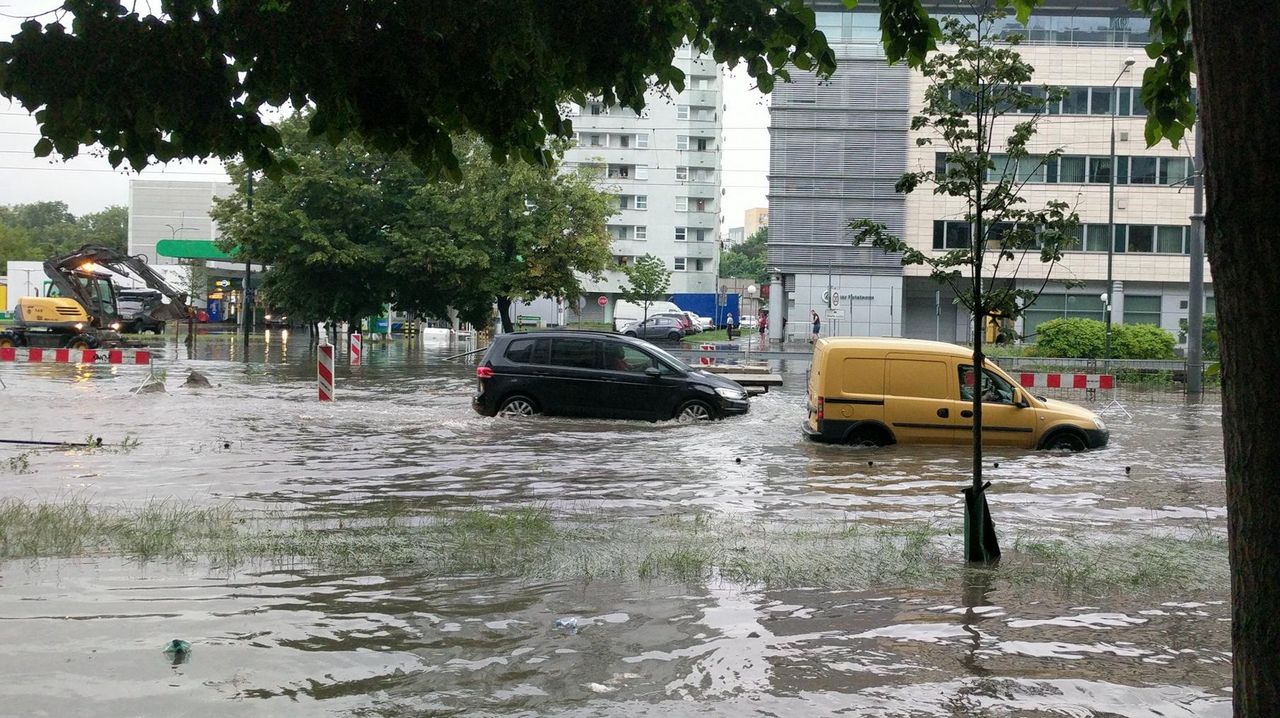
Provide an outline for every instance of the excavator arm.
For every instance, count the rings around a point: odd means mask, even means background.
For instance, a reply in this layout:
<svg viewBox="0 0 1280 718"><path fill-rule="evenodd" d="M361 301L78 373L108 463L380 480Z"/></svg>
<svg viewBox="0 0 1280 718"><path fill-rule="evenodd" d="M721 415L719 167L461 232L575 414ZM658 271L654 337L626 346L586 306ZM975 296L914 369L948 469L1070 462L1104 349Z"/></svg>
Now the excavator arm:
<svg viewBox="0 0 1280 718"><path fill-rule="evenodd" d="M48 260L44 263L45 273L64 296L73 297L86 307L92 307L92 300L74 276L75 270L92 270L94 266L105 268L122 275L134 274L150 288L160 292L168 301L157 305L151 312L152 318L182 320L188 318L192 311L187 305L188 295L171 286L162 276L148 265L143 258L131 256L106 247L94 245L84 245L79 250L59 258Z"/></svg>

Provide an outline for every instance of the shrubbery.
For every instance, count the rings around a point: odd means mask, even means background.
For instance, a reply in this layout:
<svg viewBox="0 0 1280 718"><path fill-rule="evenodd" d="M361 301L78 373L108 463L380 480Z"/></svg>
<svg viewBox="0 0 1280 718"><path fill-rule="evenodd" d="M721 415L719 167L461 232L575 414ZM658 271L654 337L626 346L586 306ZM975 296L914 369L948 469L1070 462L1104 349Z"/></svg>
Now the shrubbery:
<svg viewBox="0 0 1280 718"><path fill-rule="evenodd" d="M1104 323L1098 320L1074 318L1070 319L1055 319L1039 324L1036 329L1036 342L1033 355L1045 357L1084 358L1102 358L1104 354L1106 332ZM1175 359L1173 347L1175 340L1173 335L1157 326L1145 324L1112 325L1112 358L1125 359Z"/></svg>

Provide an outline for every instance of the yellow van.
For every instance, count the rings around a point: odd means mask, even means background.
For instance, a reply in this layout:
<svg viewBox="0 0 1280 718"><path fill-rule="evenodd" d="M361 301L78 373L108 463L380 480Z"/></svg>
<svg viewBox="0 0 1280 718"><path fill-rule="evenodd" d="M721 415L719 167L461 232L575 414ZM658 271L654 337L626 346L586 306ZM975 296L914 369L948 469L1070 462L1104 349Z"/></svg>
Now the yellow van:
<svg viewBox="0 0 1280 718"><path fill-rule="evenodd" d="M881 446L894 443L971 444L973 372L971 349L933 341L890 338L830 337L816 342L808 383L808 417L803 429L807 437L817 441ZM1104 422L1091 412L1070 403L1035 397L988 360L981 383L984 445L1080 451L1105 446L1110 436Z"/></svg>

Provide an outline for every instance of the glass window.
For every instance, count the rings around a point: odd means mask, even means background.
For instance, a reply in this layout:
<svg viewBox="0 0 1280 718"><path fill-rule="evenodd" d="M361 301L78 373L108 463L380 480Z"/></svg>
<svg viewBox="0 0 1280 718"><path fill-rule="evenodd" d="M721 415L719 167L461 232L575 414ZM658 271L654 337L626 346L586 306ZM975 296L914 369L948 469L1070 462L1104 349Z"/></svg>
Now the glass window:
<svg viewBox="0 0 1280 718"><path fill-rule="evenodd" d="M1190 175L1191 162L1184 158L1161 158L1158 179L1158 184L1173 184L1185 181Z"/></svg>
<svg viewBox="0 0 1280 718"><path fill-rule="evenodd" d="M688 105L677 105L677 119L684 120L688 120L690 116L690 109Z"/></svg>
<svg viewBox="0 0 1280 718"><path fill-rule="evenodd" d="M1133 99L1131 113L1132 116L1147 116L1147 111L1145 106L1141 99L1141 88L1133 88Z"/></svg>
<svg viewBox="0 0 1280 718"><path fill-rule="evenodd" d="M1077 114L1081 115L1088 114L1089 96L1089 88L1085 87L1072 87L1062 101L1062 114Z"/></svg>
<svg viewBox="0 0 1280 718"><path fill-rule="evenodd" d="M1128 230L1127 252L1135 252L1150 253L1154 251L1154 245L1155 227L1147 225L1129 225Z"/></svg>
<svg viewBox="0 0 1280 718"><path fill-rule="evenodd" d="M689 167L676 167L675 172L675 177L677 181L687 181L689 177Z"/></svg>
<svg viewBox="0 0 1280 718"><path fill-rule="evenodd" d="M982 403L989 403L1012 404L1015 392L1011 384L992 372L983 370L981 393ZM967 401L973 401L974 372L972 365L962 365L959 367L960 393L961 399Z"/></svg>
<svg viewBox="0 0 1280 718"><path fill-rule="evenodd" d="M687 227L676 227L674 235L675 241L687 241Z"/></svg>
<svg viewBox="0 0 1280 718"><path fill-rule="evenodd" d="M570 338L557 338L552 340L550 363L556 366L590 369L596 368L597 346L599 342L595 340Z"/></svg>
<svg viewBox="0 0 1280 718"><path fill-rule="evenodd" d="M647 209L647 196L643 195L639 195L635 197L634 204L635 209L640 210Z"/></svg>
<svg viewBox="0 0 1280 718"><path fill-rule="evenodd" d="M688 197L677 197L675 201L675 210L679 212L683 212L688 211Z"/></svg>
<svg viewBox="0 0 1280 718"><path fill-rule="evenodd" d="M648 180L648 166L637 166L635 169L635 178L638 180Z"/></svg>
<svg viewBox="0 0 1280 718"><path fill-rule="evenodd" d="M647 148L649 145L649 139L647 134L642 133L636 135L636 146L639 148Z"/></svg>
<svg viewBox="0 0 1280 718"><path fill-rule="evenodd" d="M1129 175L1130 157L1124 156L1118 156L1116 159L1116 184L1125 184L1129 183Z"/></svg>
<svg viewBox="0 0 1280 718"><path fill-rule="evenodd" d="M688 150L689 146L689 136L680 135L676 137L677 150Z"/></svg>
<svg viewBox="0 0 1280 718"><path fill-rule="evenodd" d="M605 369L635 373L643 373L648 369L657 367L656 359L638 348L615 342L605 342L603 346L605 350Z"/></svg>
<svg viewBox="0 0 1280 718"><path fill-rule="evenodd" d="M1111 178L1110 171L1110 157L1088 157L1088 181L1091 183L1101 183L1105 184L1109 183Z"/></svg>
<svg viewBox="0 0 1280 718"><path fill-rule="evenodd" d="M506 359L514 363L530 363L532 362L535 339L517 339L510 343L505 354Z"/></svg>
<svg viewBox="0 0 1280 718"><path fill-rule="evenodd" d="M1092 94L1090 109L1090 114L1099 115L1107 115L1111 114L1112 110L1113 97L1115 93L1111 87L1094 87L1090 89Z"/></svg>
<svg viewBox="0 0 1280 718"><path fill-rule="evenodd" d="M1118 103L1117 114L1121 116L1128 116L1131 114L1132 102L1132 88L1119 88L1117 92Z"/></svg>
<svg viewBox="0 0 1280 718"><path fill-rule="evenodd" d="M933 249L938 250L945 249L945 222L936 219L933 223Z"/></svg>
<svg viewBox="0 0 1280 718"><path fill-rule="evenodd" d="M1023 114L1035 114L1045 111L1045 102L1047 95L1044 87L1040 86L1023 86L1020 91L1031 97L1039 99L1041 103L1021 108L1020 112Z"/></svg>
<svg viewBox="0 0 1280 718"><path fill-rule="evenodd" d="M1160 253L1181 254L1185 253L1184 246L1184 232L1185 228L1181 226L1161 226L1157 228L1157 246L1156 251Z"/></svg>
<svg viewBox="0 0 1280 718"><path fill-rule="evenodd" d="M1150 296L1126 294L1124 298L1124 304L1123 323L1128 324L1150 324L1159 325L1161 317L1161 306L1162 300L1160 296Z"/></svg>
<svg viewBox="0 0 1280 718"><path fill-rule="evenodd" d="M673 267L674 271L685 271L686 267L686 258L682 257L674 257L673 260Z"/></svg>
<svg viewBox="0 0 1280 718"><path fill-rule="evenodd" d="M1086 157L1082 156L1062 156L1059 161L1058 182L1065 183L1084 183L1086 179Z"/></svg>
<svg viewBox="0 0 1280 718"><path fill-rule="evenodd" d="M1107 239L1108 229L1107 225L1099 224L1086 225L1086 244L1085 249L1089 251L1107 252Z"/></svg>
<svg viewBox="0 0 1280 718"><path fill-rule="evenodd" d="M969 247L971 234L971 226L964 222L936 220L934 224L934 249L944 250L965 248Z"/></svg>
<svg viewBox="0 0 1280 718"><path fill-rule="evenodd" d="M1122 253L1126 251L1126 243L1127 229L1126 225L1115 225L1114 252L1118 253Z"/></svg>
<svg viewBox="0 0 1280 718"><path fill-rule="evenodd" d="M1157 166L1158 162L1157 158L1151 157L1132 157L1130 160L1130 167L1129 184L1155 184L1157 177Z"/></svg>
<svg viewBox="0 0 1280 718"><path fill-rule="evenodd" d="M634 226L634 239L639 240L647 240L647 226Z"/></svg>

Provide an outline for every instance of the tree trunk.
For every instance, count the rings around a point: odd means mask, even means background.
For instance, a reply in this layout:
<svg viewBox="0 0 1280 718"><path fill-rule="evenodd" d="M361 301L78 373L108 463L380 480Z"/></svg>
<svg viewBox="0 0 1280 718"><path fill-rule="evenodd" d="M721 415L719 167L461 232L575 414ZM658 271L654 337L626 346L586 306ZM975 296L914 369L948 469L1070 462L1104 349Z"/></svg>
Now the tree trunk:
<svg viewBox="0 0 1280 718"><path fill-rule="evenodd" d="M1270 373L1277 363L1275 342L1280 333L1280 244L1271 190L1280 180L1280 125L1274 121L1280 105L1280 3L1274 0L1200 1L1191 3L1205 151L1207 204L1206 241L1214 281L1222 363L1224 444L1230 554L1232 576L1234 699L1235 716L1280 716L1280 502L1280 446L1271 430L1280 425L1280 384Z"/></svg>
<svg viewBox="0 0 1280 718"><path fill-rule="evenodd" d="M514 331L512 320L510 316L510 309L512 302L511 298L506 296L497 296L497 304L503 333L510 333Z"/></svg>

